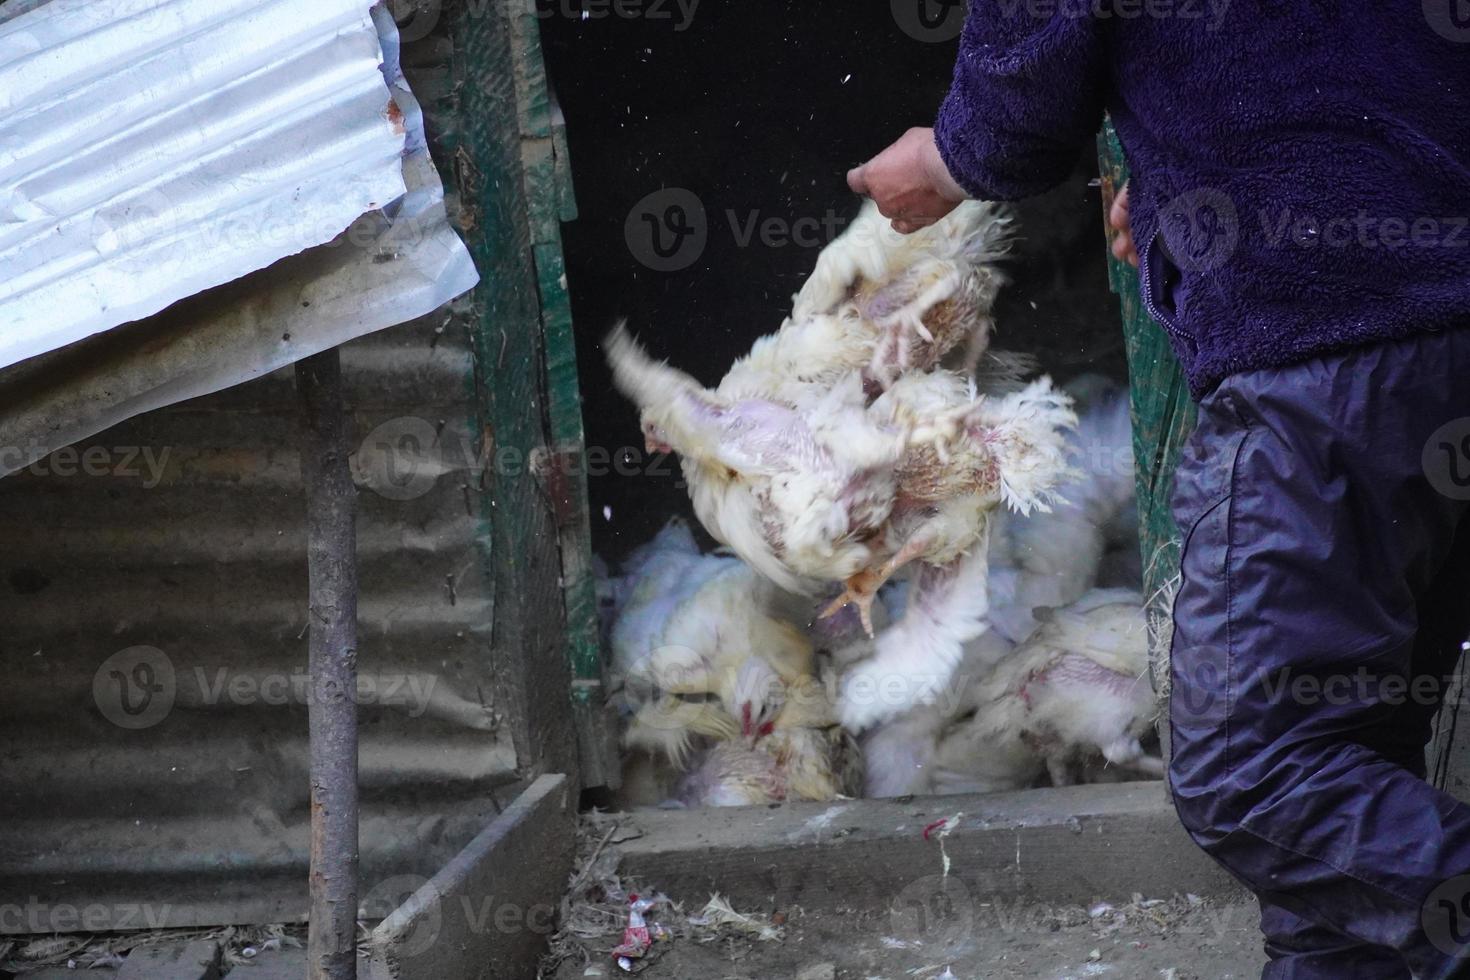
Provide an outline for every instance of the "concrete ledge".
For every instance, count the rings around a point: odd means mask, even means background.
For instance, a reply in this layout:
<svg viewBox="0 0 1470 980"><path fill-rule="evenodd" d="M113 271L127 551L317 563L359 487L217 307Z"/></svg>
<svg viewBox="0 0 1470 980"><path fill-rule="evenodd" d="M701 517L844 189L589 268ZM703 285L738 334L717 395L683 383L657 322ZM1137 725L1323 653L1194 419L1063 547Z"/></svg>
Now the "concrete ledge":
<svg viewBox="0 0 1470 980"><path fill-rule="evenodd" d="M413 892L372 932L372 980L520 980L536 975L536 965L556 924L556 913L571 873L575 851L575 797L565 775L541 776L460 853L430 880L389 884Z"/></svg>
<svg viewBox="0 0 1470 980"><path fill-rule="evenodd" d="M1197 848L1179 824L1160 781L1041 789L1010 793L720 809L705 811L641 811L628 815L618 835L623 870L678 900L701 903L717 890L740 907L801 907L812 910L884 908L905 895L917 902L950 889L954 878L975 901L1069 903L1128 899L1134 892L1156 899L1189 892L1205 897L1241 897L1242 889ZM923 838L926 825L960 812L964 816L944 841ZM944 854L951 860L948 879L944 876Z"/></svg>

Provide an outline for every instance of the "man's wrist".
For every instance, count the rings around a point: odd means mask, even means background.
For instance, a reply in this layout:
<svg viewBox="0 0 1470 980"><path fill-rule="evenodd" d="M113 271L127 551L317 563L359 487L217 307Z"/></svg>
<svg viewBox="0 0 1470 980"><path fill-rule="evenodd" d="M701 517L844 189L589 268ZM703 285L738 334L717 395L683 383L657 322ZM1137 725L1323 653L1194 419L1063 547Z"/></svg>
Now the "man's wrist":
<svg viewBox="0 0 1470 980"><path fill-rule="evenodd" d="M954 202L962 202L970 196L951 174L939 150L934 135L934 130L930 130L928 140L923 150L922 163L926 175L931 185L942 197Z"/></svg>

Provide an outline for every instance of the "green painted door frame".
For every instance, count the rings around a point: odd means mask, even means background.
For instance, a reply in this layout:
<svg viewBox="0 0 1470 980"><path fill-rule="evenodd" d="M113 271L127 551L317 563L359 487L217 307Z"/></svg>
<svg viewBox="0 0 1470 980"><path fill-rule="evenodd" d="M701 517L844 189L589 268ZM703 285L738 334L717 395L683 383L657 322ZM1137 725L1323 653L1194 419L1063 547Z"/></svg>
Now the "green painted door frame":
<svg viewBox="0 0 1470 980"><path fill-rule="evenodd" d="M1185 378L1162 327L1150 316L1142 300L1138 270L1112 256L1109 249L1110 286L1119 298L1129 366L1134 449L1144 585L1153 633L1151 660L1154 685L1166 709L1168 684L1167 657L1171 631L1169 615L1179 567L1180 536L1170 508L1175 473L1183 446L1196 425L1196 406L1190 397ZM1110 244L1113 234L1106 218L1118 190L1126 184L1130 172L1112 123L1108 120L1098 138L1104 221ZM1161 726L1165 747L1167 754L1167 726Z"/></svg>

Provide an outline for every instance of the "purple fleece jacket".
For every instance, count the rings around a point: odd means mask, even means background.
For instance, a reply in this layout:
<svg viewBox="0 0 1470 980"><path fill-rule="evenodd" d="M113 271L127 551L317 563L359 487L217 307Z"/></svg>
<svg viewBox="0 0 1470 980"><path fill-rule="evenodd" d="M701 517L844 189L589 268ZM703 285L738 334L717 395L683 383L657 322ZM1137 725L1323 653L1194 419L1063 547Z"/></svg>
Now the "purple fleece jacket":
<svg viewBox="0 0 1470 980"><path fill-rule="evenodd" d="M956 181L977 198L1014 199L1038 193L1064 180L1108 110L1132 167L1131 216L1141 260L1145 303L1168 332L1197 398L1234 372L1287 365L1335 350L1470 323L1470 27L1457 0L971 0L953 85L936 121L936 142Z"/></svg>

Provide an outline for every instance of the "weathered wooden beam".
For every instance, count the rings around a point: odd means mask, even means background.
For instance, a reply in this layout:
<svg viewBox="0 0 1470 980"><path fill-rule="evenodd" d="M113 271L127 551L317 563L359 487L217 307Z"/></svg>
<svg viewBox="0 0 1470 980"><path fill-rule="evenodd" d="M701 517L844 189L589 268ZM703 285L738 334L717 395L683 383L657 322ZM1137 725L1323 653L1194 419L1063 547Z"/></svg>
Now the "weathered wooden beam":
<svg viewBox="0 0 1470 980"><path fill-rule="evenodd" d="M1127 901L1134 892L1156 899L1188 892L1203 896L1239 895L1239 887L1194 845L1180 825L1160 782L1141 782L899 800L864 799L829 803L790 803L772 807L715 809L695 814L685 811L639 811L628 816L614 840L622 856L622 873L696 908L717 891L742 908L786 909L796 905L810 911L881 908L897 903L959 893L972 902L1083 904L1099 899ZM943 841L926 827L956 814L964 814Z"/></svg>
<svg viewBox="0 0 1470 980"><path fill-rule="evenodd" d="M521 143L525 125L541 126L539 113L526 116L518 98L542 68L525 44L514 44L511 32L534 32L537 20L517 4L456 5L452 29L461 115L465 122L458 151L461 216L466 238L483 279L473 299L477 423L483 435L484 478L475 495L483 528L478 538L494 597L493 617L483 625L492 645L488 655L498 667L520 774L567 773L578 781L578 747L571 700L572 672L563 651L568 637L562 554L546 542L561 542L556 508L571 499L536 478L529 464L559 451L549 430L545 338Z"/></svg>
<svg viewBox="0 0 1470 980"><path fill-rule="evenodd" d="M536 975L536 964L554 930L557 911L574 862L576 790L564 774L542 775L456 856L376 928L371 939L372 980L391 977L397 980L519 980Z"/></svg>
<svg viewBox="0 0 1470 980"><path fill-rule="evenodd" d="M347 424L343 410L340 359L335 348L297 363L296 374L303 426L302 469L307 500L309 593L309 720L311 793L309 974L310 980L355 980L358 856L357 608L358 591L355 538L356 490L350 475Z"/></svg>

